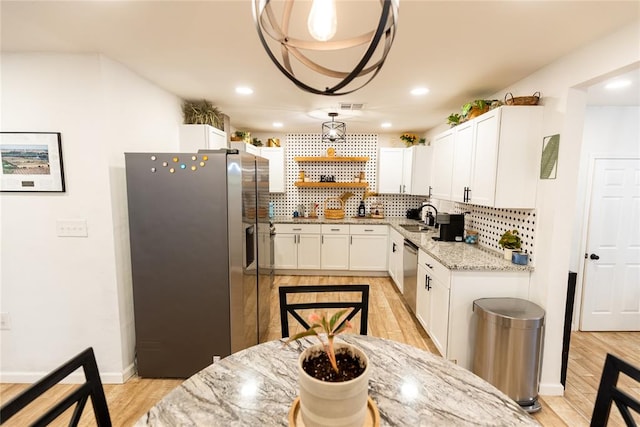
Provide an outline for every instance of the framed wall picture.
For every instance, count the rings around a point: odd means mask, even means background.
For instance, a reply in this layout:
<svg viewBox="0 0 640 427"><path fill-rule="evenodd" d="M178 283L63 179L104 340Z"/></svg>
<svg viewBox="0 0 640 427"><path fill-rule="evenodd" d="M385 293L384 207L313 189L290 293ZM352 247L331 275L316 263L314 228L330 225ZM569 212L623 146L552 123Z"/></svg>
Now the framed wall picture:
<svg viewBox="0 0 640 427"><path fill-rule="evenodd" d="M61 134L53 132L0 132L0 155L2 162L2 172L0 184L0 191L7 192L65 192L61 142Z"/></svg>
<svg viewBox="0 0 640 427"><path fill-rule="evenodd" d="M560 137L559 133L554 135L543 137L543 139L540 174L540 179L556 179L557 175L559 149Z"/></svg>

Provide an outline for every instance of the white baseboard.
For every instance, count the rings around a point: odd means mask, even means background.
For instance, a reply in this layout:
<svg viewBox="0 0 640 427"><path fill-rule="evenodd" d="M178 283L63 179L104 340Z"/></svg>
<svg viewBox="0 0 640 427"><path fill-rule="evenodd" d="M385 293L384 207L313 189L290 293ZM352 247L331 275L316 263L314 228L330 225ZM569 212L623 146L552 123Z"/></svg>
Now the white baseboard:
<svg viewBox="0 0 640 427"><path fill-rule="evenodd" d="M564 396L564 386L560 383L541 383L539 386L539 394L543 396Z"/></svg>
<svg viewBox="0 0 640 427"><path fill-rule="evenodd" d="M0 383L32 384L39 380L48 374L50 372L0 372ZM123 384L136 373L134 364L130 364L122 373L101 373L100 376L103 384ZM79 384L85 381L84 373L73 373L64 379L61 383L68 384Z"/></svg>

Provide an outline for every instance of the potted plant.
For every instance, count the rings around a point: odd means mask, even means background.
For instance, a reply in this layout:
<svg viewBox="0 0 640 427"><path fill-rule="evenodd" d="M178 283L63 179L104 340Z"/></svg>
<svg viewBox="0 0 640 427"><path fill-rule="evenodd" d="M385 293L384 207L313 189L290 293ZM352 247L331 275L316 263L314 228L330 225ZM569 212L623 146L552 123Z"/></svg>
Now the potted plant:
<svg viewBox="0 0 640 427"><path fill-rule="evenodd" d="M231 136L231 141L243 141L248 143L252 143L251 142L250 132L244 131L239 131L239 130L234 132Z"/></svg>
<svg viewBox="0 0 640 427"><path fill-rule="evenodd" d="M498 243L504 250L504 258L508 260L512 260L512 252L521 249L521 240L517 228L512 230L506 230L501 237Z"/></svg>
<svg viewBox="0 0 640 427"><path fill-rule="evenodd" d="M300 412L305 425L309 427L349 426L361 427L364 423L367 412L368 398L369 360L364 352L351 344L334 342L335 336L351 327L350 321L340 322L347 310L340 310L327 321L326 314L321 316L313 312L309 317L310 326L308 330L290 337L286 343L308 336L316 336L321 342L302 351L298 361L300 396ZM318 331L323 331L322 338Z"/></svg>
<svg viewBox="0 0 640 427"><path fill-rule="evenodd" d="M210 125L220 130L224 131L224 120L223 115L220 110L212 105L212 103L206 100L184 100L182 104L182 108L184 124L205 124Z"/></svg>

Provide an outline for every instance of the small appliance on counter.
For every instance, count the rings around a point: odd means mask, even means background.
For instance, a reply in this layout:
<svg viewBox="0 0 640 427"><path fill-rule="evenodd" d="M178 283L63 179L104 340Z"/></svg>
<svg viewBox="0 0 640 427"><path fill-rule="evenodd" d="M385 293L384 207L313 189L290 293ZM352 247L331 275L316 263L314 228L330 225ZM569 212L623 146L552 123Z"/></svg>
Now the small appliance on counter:
<svg viewBox="0 0 640 427"><path fill-rule="evenodd" d="M419 220L421 219L421 213L422 209L420 208L411 208L406 211L406 218L410 219Z"/></svg>
<svg viewBox="0 0 640 427"><path fill-rule="evenodd" d="M440 227L440 241L453 242L460 242L464 241L464 214L459 214L437 213L436 220Z"/></svg>

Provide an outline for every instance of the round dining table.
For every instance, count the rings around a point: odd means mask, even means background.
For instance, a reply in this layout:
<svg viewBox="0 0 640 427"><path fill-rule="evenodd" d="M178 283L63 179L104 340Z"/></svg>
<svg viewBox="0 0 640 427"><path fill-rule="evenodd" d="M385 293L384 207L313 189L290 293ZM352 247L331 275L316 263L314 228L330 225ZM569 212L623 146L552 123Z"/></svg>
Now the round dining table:
<svg viewBox="0 0 640 427"><path fill-rule="evenodd" d="M414 347L387 339L351 334L342 334L336 339L358 346L368 355L371 366L368 394L378 408L380 426L539 426L538 422L506 395L478 376L438 356ZM168 394L137 421L136 426L289 426L289 410L298 395L297 359L304 348L316 343L318 339L304 338L286 345L283 340L269 341L235 353L201 370Z"/></svg>

